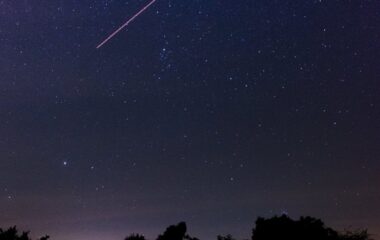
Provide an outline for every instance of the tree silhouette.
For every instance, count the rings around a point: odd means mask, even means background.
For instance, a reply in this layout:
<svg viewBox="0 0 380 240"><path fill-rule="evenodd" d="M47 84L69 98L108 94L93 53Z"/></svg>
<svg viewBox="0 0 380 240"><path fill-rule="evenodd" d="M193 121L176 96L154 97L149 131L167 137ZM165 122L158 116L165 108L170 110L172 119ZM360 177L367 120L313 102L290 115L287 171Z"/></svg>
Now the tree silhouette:
<svg viewBox="0 0 380 240"><path fill-rule="evenodd" d="M0 240L31 240L31 238L29 236L29 232L27 231L25 231L20 234L19 234L17 229L15 225L14 227L11 227L4 231L4 230L0 228ZM49 238L50 237L46 235L46 236L40 238L40 240L48 240Z"/></svg>
<svg viewBox="0 0 380 240"><path fill-rule="evenodd" d="M10 227L10 228L4 231L3 229L0 229L0 240L30 240L29 235L28 237L29 232L24 232L20 235L19 236L18 231L15 225L14 227Z"/></svg>
<svg viewBox="0 0 380 240"><path fill-rule="evenodd" d="M367 230L357 230L355 231L347 231L340 235L340 239L343 240L369 240L371 239L369 234Z"/></svg>
<svg viewBox="0 0 380 240"><path fill-rule="evenodd" d="M185 222L180 222L180 223L176 225L172 225L167 228L163 234L158 236L157 240L185 240L183 239L190 240L199 240L186 234L187 230L187 227Z"/></svg>
<svg viewBox="0 0 380 240"><path fill-rule="evenodd" d="M146 240L145 236L138 234L132 234L128 236L124 239L127 240Z"/></svg>
<svg viewBox="0 0 380 240"><path fill-rule="evenodd" d="M276 216L270 219L258 218L256 222L256 226L253 230L252 235L252 240L278 240L282 239L303 240L307 239L308 240L369 240L369 236L366 230L362 231L352 232L340 233L330 228L325 227L324 223L320 220L315 218L309 217L302 217L298 220L291 220L287 215L283 215L279 217Z"/></svg>
<svg viewBox="0 0 380 240"><path fill-rule="evenodd" d="M42 237L38 240L47 240L51 237L47 235L46 235Z"/></svg>
<svg viewBox="0 0 380 240"><path fill-rule="evenodd" d="M184 239L189 240L200 240L198 238L194 237L192 237L186 234L184 237Z"/></svg>
<svg viewBox="0 0 380 240"><path fill-rule="evenodd" d="M217 240L237 240L230 234L228 234L224 236L220 235L217 236Z"/></svg>
<svg viewBox="0 0 380 240"><path fill-rule="evenodd" d="M302 217L298 220L294 220L285 215L264 219L266 218L258 218L256 221L256 225L252 232L251 240L285 240L289 239L294 240L371 240L370 236L366 230L361 230L340 232L328 227L319 219L311 217ZM199 240L198 238L192 237L187 234L187 226L185 222L181 222L176 225L172 225L167 228L164 233L158 236L156 240ZM26 231L19 233L17 228L14 226L4 230L0 227L0 240L32 240L29 236L29 232ZM123 240L146 240L144 235L132 233ZM218 235L216 240L236 240L232 235L228 234L229 235ZM47 240L51 237L45 236L38 239L40 240Z"/></svg>

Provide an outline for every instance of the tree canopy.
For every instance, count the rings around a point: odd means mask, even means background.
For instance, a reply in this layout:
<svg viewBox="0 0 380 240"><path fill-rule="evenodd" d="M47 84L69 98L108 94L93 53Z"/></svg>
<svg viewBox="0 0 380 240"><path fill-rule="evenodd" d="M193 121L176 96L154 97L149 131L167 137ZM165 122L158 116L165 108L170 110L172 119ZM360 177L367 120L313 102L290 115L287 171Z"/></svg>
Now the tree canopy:
<svg viewBox="0 0 380 240"><path fill-rule="evenodd" d="M323 240L371 240L370 236L366 230L349 231L339 232L331 228L325 226L324 222L319 219L311 217L302 217L297 220L292 219L286 215L276 216L267 219L259 217L256 221L252 233L251 240ZM187 233L187 226L185 222L181 222L177 224L167 227L165 231L156 238L156 240L199 240L198 238L192 237ZM0 228L0 240L32 240L29 235L28 231L19 232L16 226L4 230ZM133 233L126 237L124 240L146 240L144 235ZM225 237L221 235L217 236L217 240L238 240L228 233ZM38 239L39 240L48 240L49 236L47 235Z"/></svg>
<svg viewBox="0 0 380 240"><path fill-rule="evenodd" d="M4 230L0 228L0 240L32 240L29 236L29 232L27 231L25 231L21 233L20 234L16 227L17 226L11 227L6 230ZM39 240L48 240L49 238L50 237L46 235L46 236L40 238Z"/></svg>
<svg viewBox="0 0 380 240"><path fill-rule="evenodd" d="M361 230L354 232L345 232L341 233L328 227L319 219L308 217L302 217L298 220L293 220L285 215L278 217L276 216L268 219L260 218L256 219L256 225L252 233L252 240L282 240L280 239L304 240L370 240L369 235L366 230Z"/></svg>

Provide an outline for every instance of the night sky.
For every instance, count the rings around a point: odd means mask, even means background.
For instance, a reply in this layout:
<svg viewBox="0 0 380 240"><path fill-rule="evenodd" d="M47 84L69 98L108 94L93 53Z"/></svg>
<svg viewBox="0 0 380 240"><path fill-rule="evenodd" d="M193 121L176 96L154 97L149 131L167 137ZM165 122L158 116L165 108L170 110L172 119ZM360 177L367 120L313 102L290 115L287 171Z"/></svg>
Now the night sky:
<svg viewBox="0 0 380 240"><path fill-rule="evenodd" d="M305 214L321 218L330 226L338 229L366 227L371 233L380 234L380 0L158 0L132 23L101 48L95 49L99 43L150 1L144 0L2 0L0 4L0 227L17 225L22 229L32 231L32 237L48 234L55 240L81 239L86 240L122 239L131 232L140 232L153 239L169 225L183 220L187 222L190 235L205 239L216 239L216 235L230 233L238 237L249 237L257 216L269 217L285 213L295 218Z"/></svg>

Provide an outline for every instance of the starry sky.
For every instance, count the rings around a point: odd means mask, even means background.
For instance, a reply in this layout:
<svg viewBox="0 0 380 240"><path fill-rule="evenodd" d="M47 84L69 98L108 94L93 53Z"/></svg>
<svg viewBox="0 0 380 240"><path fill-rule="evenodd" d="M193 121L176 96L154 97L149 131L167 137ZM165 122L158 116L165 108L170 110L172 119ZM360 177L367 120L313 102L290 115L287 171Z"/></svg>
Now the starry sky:
<svg viewBox="0 0 380 240"><path fill-rule="evenodd" d="M57 240L82 239L121 239L131 232L143 233L152 240L170 224L186 221L191 235L204 239L215 239L216 235L230 233L238 237L249 237L256 218L285 213L297 218L301 215L311 215L322 219L330 226L340 229L352 226L369 228L371 233L380 234L380 82L380 0L158 0L131 24L100 49L96 49L97 45L145 5L148 0L1 0L0 5L0 227L16 226L31 230L33 236L48 234Z"/></svg>

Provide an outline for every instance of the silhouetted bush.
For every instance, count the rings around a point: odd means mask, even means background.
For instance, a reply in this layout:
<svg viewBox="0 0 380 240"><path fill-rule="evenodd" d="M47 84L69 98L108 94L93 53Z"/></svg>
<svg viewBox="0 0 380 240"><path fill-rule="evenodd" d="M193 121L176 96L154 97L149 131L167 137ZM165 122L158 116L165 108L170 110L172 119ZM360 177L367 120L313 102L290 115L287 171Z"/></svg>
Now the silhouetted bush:
<svg viewBox="0 0 380 240"><path fill-rule="evenodd" d="M347 231L341 234L340 235L340 239L343 240L369 240L371 239L369 234L367 230L359 230L355 231Z"/></svg>
<svg viewBox="0 0 380 240"><path fill-rule="evenodd" d="M268 219L262 218L258 218L256 221L256 225L252 232L251 240L331 240L371 240L370 236L366 230L349 231L339 232L330 228L326 227L324 223L319 219L308 217L302 217L298 220L293 220L285 215L279 217L277 216ZM185 222L181 222L176 225L172 225L167 228L164 233L158 236L156 240L198 240L197 238L189 236L187 233L187 227ZM32 240L29 236L29 232L25 232L19 233L16 227L11 227L10 229L4 230L0 228L0 240ZM146 240L145 236L138 234L131 234L124 239L127 240ZM231 235L229 234L224 236L220 235L217 236L217 240L237 240ZM44 236L38 240L48 240L50 236Z"/></svg>
<svg viewBox="0 0 380 240"><path fill-rule="evenodd" d="M326 227L321 220L310 217L302 217L298 220L291 220L287 215L283 215L279 217L276 216L270 219L258 218L256 222L256 227L253 229L252 240L278 240L282 239L303 240L307 239L308 240L369 240L369 236L367 231L350 232L340 233L330 228Z"/></svg>
<svg viewBox="0 0 380 240"><path fill-rule="evenodd" d="M230 234L223 236L222 235L218 235L217 238L217 240L237 240Z"/></svg>
<svg viewBox="0 0 380 240"><path fill-rule="evenodd" d="M190 240L199 240L186 234L187 230L187 227L185 222L180 222L179 224L170 226L167 228L163 234L158 236L157 240L185 240L183 239Z"/></svg>
<svg viewBox="0 0 380 240"><path fill-rule="evenodd" d="M16 226L14 226L4 231L4 230L0 228L0 240L31 240L31 238L29 236L29 232L27 232L25 231L20 234L19 234L17 229ZM49 236L43 236L45 237L41 237L40 240L48 240L49 238Z"/></svg>
<svg viewBox="0 0 380 240"><path fill-rule="evenodd" d="M128 236L124 239L127 240L146 240L144 236L139 234L132 234Z"/></svg>

